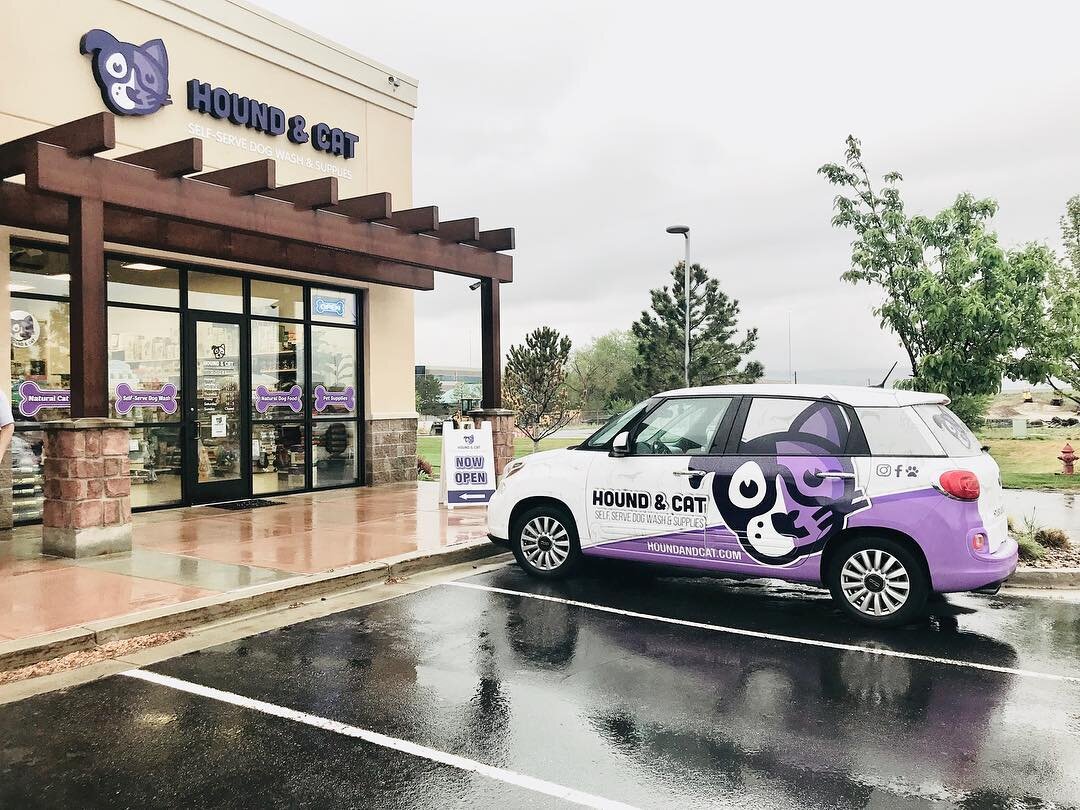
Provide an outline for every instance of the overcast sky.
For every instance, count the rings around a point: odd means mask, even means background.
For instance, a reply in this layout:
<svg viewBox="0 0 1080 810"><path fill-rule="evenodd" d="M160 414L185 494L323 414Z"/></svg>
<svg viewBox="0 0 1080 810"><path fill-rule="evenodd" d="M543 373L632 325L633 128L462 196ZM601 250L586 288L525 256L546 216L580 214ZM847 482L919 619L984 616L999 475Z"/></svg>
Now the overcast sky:
<svg viewBox="0 0 1080 810"><path fill-rule="evenodd" d="M681 239L664 233L665 225L683 222L691 227L693 261L702 262L742 304L742 324L760 329L757 352L771 379L787 379L789 314L799 381L864 382L904 357L894 337L882 331L871 311L878 294L839 281L848 264L850 235L829 226L833 190L814 172L822 163L841 159L846 134L858 135L873 173L901 170L910 211L934 213L963 191L996 198L1001 205L995 224L1005 246L1033 240L1058 244L1058 219L1068 196L1080 192L1080 63L1074 52L1080 5L1061 3L677 3L580 2L336 3L328 11L294 0L256 0L268 9L420 80L420 105L415 122L414 203L438 203L443 218L479 215L482 227L516 226L515 282L503 287L503 348L539 324L552 325L581 343L612 329L627 329L683 252ZM438 275L436 292L417 295L416 356L418 364L479 364L478 303L463 279Z"/></svg>

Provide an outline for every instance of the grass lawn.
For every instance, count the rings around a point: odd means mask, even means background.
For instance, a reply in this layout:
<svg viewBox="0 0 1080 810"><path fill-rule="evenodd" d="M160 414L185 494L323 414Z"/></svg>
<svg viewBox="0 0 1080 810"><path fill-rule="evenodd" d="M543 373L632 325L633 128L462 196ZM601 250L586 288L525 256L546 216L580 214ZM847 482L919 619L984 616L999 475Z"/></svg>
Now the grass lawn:
<svg viewBox="0 0 1080 810"><path fill-rule="evenodd" d="M1062 463L1056 459L1067 440L1072 442L1074 447L1080 450L1080 428L1030 429L1030 437L1026 439L1013 439L1009 429L991 429L980 432L979 439L990 448L990 452L1001 468L1002 483L1007 487L1080 491L1080 475L1072 476L1056 475L1062 468Z"/></svg>
<svg viewBox="0 0 1080 810"><path fill-rule="evenodd" d="M1063 468L1057 457L1066 441L1070 441L1080 455L1080 426L1073 428L1042 428L1030 429L1028 439L1013 439L1009 428L987 429L979 433L980 440L990 448L990 452L1000 466L1003 486L1014 488L1043 489L1080 492L1080 475L1072 476L1056 475ZM436 479L440 472L442 438L438 436L418 437L418 454L432 464ZM541 442L540 450L563 448L580 443L581 439L550 438ZM519 435L515 440L515 458L533 453L532 441Z"/></svg>
<svg viewBox="0 0 1080 810"><path fill-rule="evenodd" d="M438 478L440 473L442 440L441 436L420 436L418 440L418 455L428 461L433 467L434 477ZM581 438L551 438L540 441L540 451L569 447L581 443ZM516 436L514 443L515 458L533 453L533 444L531 440L521 436Z"/></svg>

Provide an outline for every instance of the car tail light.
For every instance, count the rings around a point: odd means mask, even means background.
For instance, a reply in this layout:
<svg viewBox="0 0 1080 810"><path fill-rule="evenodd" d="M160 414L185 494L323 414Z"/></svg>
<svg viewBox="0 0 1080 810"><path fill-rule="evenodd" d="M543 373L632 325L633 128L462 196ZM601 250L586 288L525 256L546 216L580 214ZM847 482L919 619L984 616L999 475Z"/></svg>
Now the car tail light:
<svg viewBox="0 0 1080 810"><path fill-rule="evenodd" d="M978 500L980 493L979 480L975 474L966 470L950 470L942 474L939 479L940 488L945 494L960 500L971 501Z"/></svg>
<svg viewBox="0 0 1080 810"><path fill-rule="evenodd" d="M972 536L972 547L974 551L981 552L985 550L986 546L986 535L980 532L977 533Z"/></svg>

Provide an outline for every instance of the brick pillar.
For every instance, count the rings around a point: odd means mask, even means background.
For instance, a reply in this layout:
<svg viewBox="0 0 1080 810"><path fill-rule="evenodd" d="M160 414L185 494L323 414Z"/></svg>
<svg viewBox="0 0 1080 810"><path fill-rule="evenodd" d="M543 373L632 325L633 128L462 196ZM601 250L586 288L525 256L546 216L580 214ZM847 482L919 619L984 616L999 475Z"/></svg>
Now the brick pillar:
<svg viewBox="0 0 1080 810"><path fill-rule="evenodd" d="M489 422L491 426L496 477L501 476L505 467L514 457L514 450L515 424L513 411L502 409L480 409L471 411L468 415L478 427L483 422Z"/></svg>
<svg viewBox="0 0 1080 810"><path fill-rule="evenodd" d="M132 537L128 446L131 422L102 418L85 418L45 423L45 494L43 518L43 553L77 558L132 550Z"/></svg>

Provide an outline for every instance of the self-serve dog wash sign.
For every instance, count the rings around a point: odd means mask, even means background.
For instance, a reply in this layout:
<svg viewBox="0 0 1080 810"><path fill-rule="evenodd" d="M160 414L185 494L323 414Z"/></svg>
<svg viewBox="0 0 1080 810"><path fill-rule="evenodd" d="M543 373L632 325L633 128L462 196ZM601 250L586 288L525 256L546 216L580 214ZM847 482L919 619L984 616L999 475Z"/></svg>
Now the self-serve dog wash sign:
<svg viewBox="0 0 1080 810"><path fill-rule="evenodd" d="M134 116L150 115L172 102L169 92L168 55L165 44L160 38L139 45L121 41L103 29L94 29L85 33L80 42L80 53L90 56L92 72L106 106L117 115ZM288 115L284 109L193 78L187 82L187 106L190 110L273 137L284 134L294 145L310 144L314 150L347 160L355 157L359 135L322 122L309 125L304 115L296 114Z"/></svg>
<svg viewBox="0 0 1080 810"><path fill-rule="evenodd" d="M491 425L485 421L479 429L455 429L452 422L445 422L443 427L441 485L442 495L441 501L451 507L456 505L487 504L496 488Z"/></svg>

